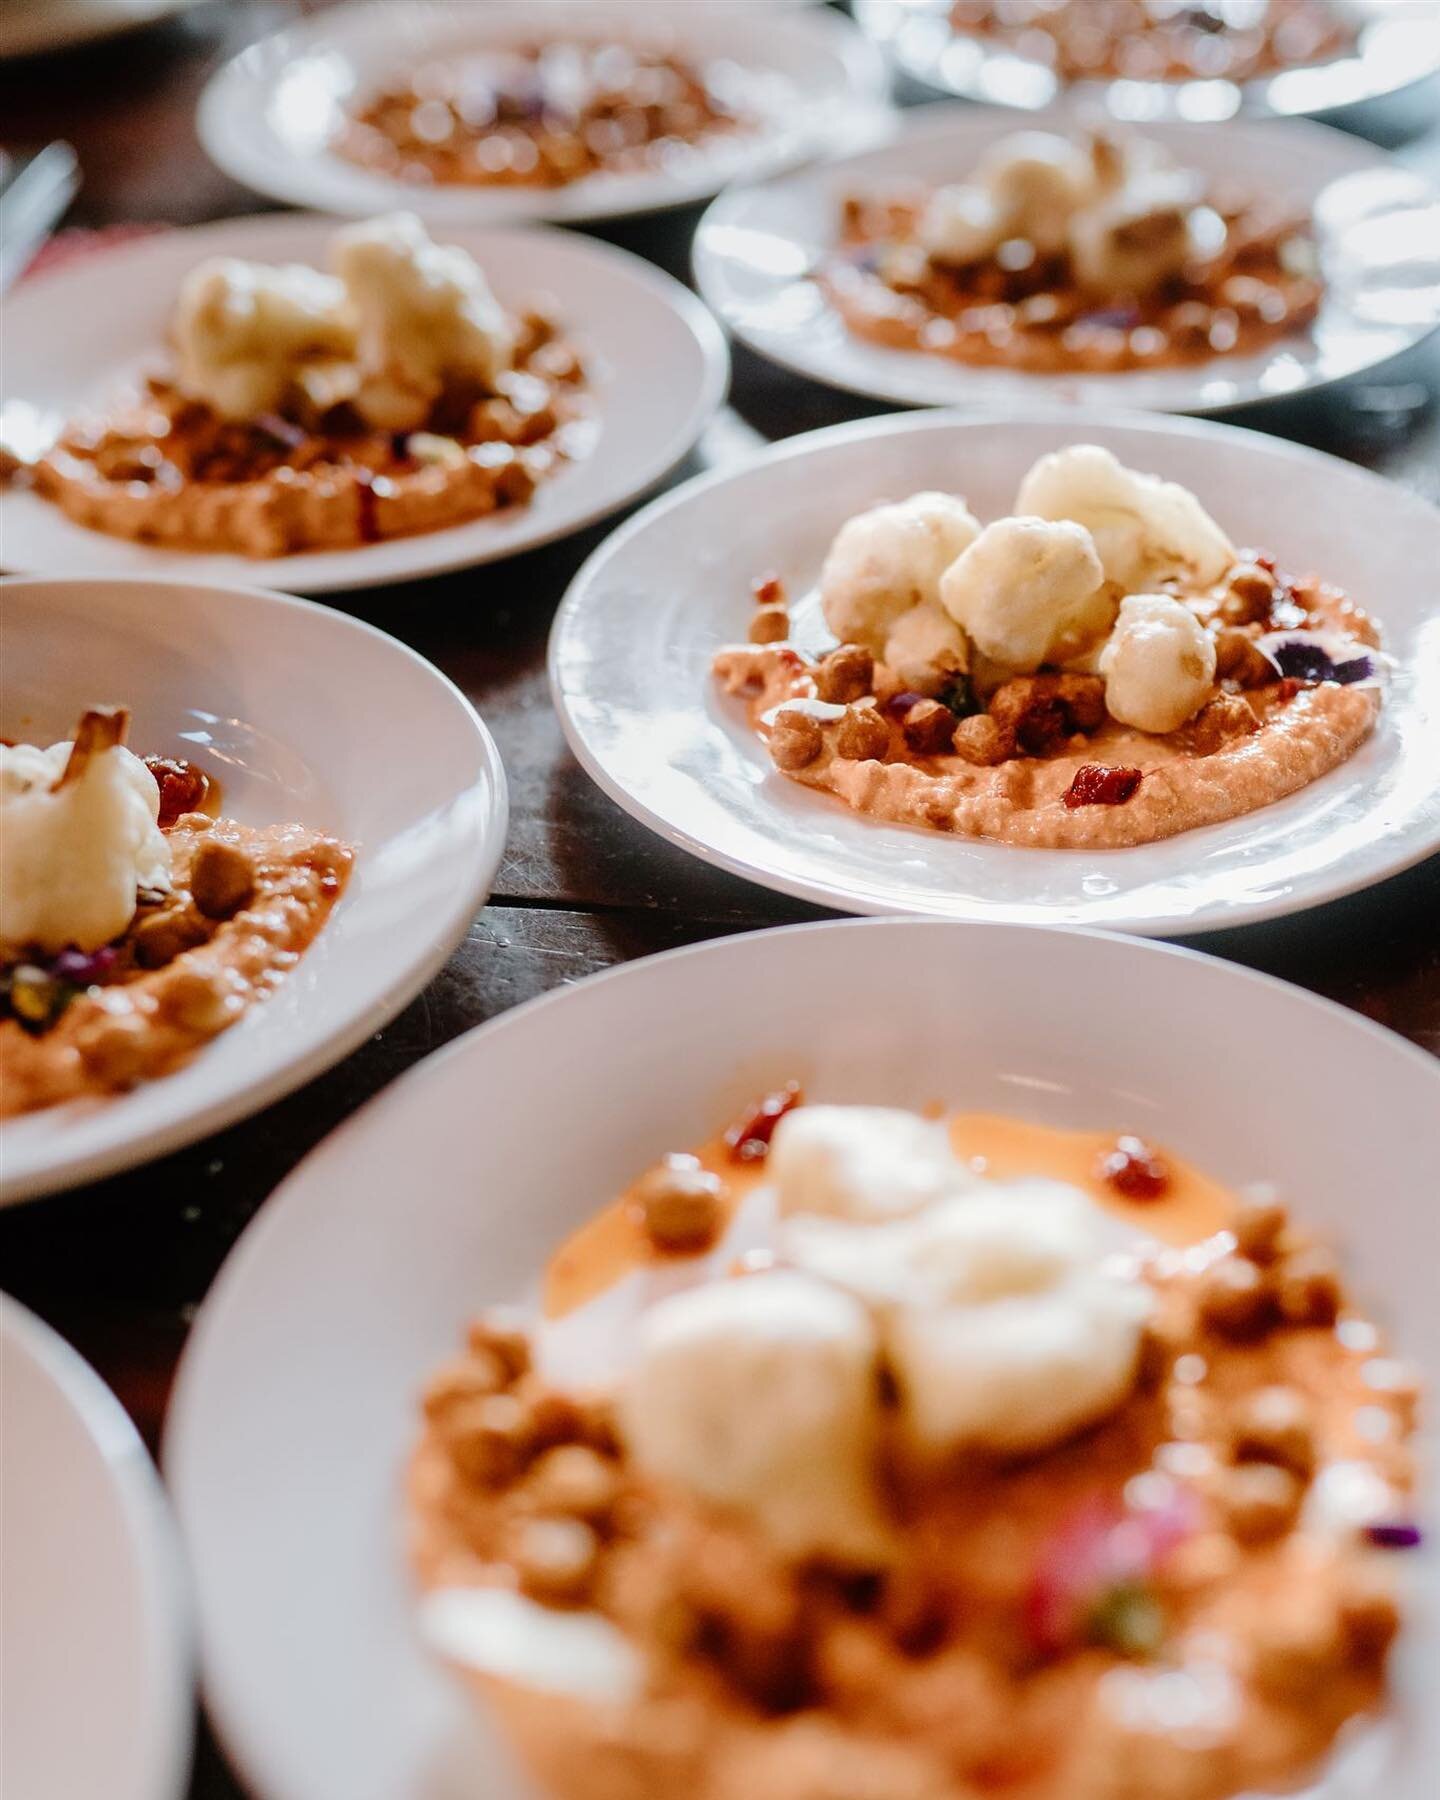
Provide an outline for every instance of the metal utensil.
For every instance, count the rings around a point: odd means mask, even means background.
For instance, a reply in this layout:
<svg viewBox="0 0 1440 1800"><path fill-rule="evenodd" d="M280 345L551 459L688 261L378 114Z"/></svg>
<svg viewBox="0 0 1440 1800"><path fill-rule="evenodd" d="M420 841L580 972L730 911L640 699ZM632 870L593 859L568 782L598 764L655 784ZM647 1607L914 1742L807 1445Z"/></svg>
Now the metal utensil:
<svg viewBox="0 0 1440 1800"><path fill-rule="evenodd" d="M6 157L5 179L0 191L0 295L9 290L63 216L79 186L79 162L73 147L64 141L54 141L21 165L14 157Z"/></svg>

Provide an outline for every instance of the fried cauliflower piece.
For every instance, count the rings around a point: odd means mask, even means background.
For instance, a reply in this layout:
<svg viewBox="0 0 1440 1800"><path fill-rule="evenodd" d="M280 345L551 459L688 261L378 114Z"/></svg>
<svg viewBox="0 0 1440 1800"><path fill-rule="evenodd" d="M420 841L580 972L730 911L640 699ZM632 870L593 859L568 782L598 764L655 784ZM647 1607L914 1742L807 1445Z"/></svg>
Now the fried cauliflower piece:
<svg viewBox="0 0 1440 1800"><path fill-rule="evenodd" d="M401 432L419 429L448 385L469 381L491 392L497 377L512 364L515 349L514 328L475 261L459 246L434 244L415 215L399 213L353 225L335 234L331 254L357 324L360 382L355 404L369 423L383 430Z"/></svg>
<svg viewBox="0 0 1440 1800"><path fill-rule="evenodd" d="M1072 216L1092 200L1098 183L1091 156L1062 136L1034 131L1013 133L992 145L977 164L971 182L940 187L933 193L921 221L920 240L927 253L939 263L963 264L987 257L1007 238L1026 238L1044 255L1064 248Z"/></svg>
<svg viewBox="0 0 1440 1800"><path fill-rule="evenodd" d="M944 573L940 585L941 603L994 668L1014 674L1034 672L1044 662L1063 661L1103 634L1113 617L1113 603L1095 547L1083 526L1028 517L1008 517L989 525Z"/></svg>
<svg viewBox="0 0 1440 1800"><path fill-rule="evenodd" d="M1069 243L1074 271L1082 284L1099 295L1147 294L1206 253L1202 225L1210 215L1198 207L1199 195L1194 178L1185 171L1161 170L1125 184L1105 202L1076 214L1069 226Z"/></svg>
<svg viewBox="0 0 1440 1800"><path fill-rule="evenodd" d="M193 268L181 284L172 328L179 385L186 394L211 406L222 417L245 421L280 408L305 373L345 360L354 352L354 330L346 314L344 289L339 281L303 265L266 266L228 258L212 258Z"/></svg>
<svg viewBox="0 0 1440 1800"><path fill-rule="evenodd" d="M1232 543L1186 487L1126 468L1109 451L1094 445L1074 445L1041 457L1022 480L1016 499L1016 512L1043 519L1074 521L1090 533L1107 577L1127 593L1140 594L1170 578L1198 588L1215 582L1237 559Z"/></svg>
<svg viewBox="0 0 1440 1800"><path fill-rule="evenodd" d="M828 625L842 643L858 643L892 667L905 684L920 693L936 693L953 674L968 667L968 648L954 621L937 605L940 576L980 533L980 525L961 498L929 490L900 502L880 504L850 518L838 531L825 558L820 577L821 607Z"/></svg>
<svg viewBox="0 0 1440 1800"><path fill-rule="evenodd" d="M784 1553L797 1557L820 1553L867 1563L883 1554L886 1534L872 1477L880 1432L876 1396L877 1340L868 1312L854 1297L799 1272L779 1270L689 1288L659 1301L643 1319L640 1354L621 1395L621 1427L638 1466L720 1505L750 1514Z"/></svg>
<svg viewBox="0 0 1440 1800"><path fill-rule="evenodd" d="M1114 630L1099 658L1099 671L1106 683L1106 706L1114 719L1143 731L1161 734L1176 730L1204 706L1212 691L1216 666L1215 642L1189 609L1169 595L1142 594L1129 596L1122 602Z"/></svg>

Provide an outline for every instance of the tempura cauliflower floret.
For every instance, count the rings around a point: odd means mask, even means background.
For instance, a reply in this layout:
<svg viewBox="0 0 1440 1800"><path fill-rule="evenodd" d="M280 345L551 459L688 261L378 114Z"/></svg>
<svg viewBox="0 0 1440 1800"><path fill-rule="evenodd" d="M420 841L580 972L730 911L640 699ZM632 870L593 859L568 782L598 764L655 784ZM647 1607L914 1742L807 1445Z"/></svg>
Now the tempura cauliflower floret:
<svg viewBox="0 0 1440 1800"><path fill-rule="evenodd" d="M954 672L967 668L967 650L963 637L937 603L941 574L980 532L980 525L959 497L929 490L901 502L880 504L847 520L834 537L820 573L821 606L828 625L842 642L858 643L886 662L916 692L936 692Z"/></svg>
<svg viewBox="0 0 1440 1800"><path fill-rule="evenodd" d="M922 213L918 230L920 244L934 261L958 266L977 261L989 256L1006 235L1005 222L990 194L971 184L951 184L936 189L930 196Z"/></svg>
<svg viewBox="0 0 1440 1800"><path fill-rule="evenodd" d="M1084 1194L1056 1181L1029 1179L1003 1184L979 1180L970 1193L944 1198L905 1216L865 1226L818 1214L789 1214L782 1223L782 1254L795 1265L856 1294L877 1311L888 1362L900 1388L901 1425L922 1456L945 1455L969 1444L1003 1452L1040 1449L1108 1412L1129 1390L1151 1297L1146 1285L1106 1266L1098 1212Z"/></svg>
<svg viewBox="0 0 1440 1800"><path fill-rule="evenodd" d="M515 347L513 327L474 260L461 247L434 245L415 216L401 212L346 228L332 241L332 262L345 287L357 324L361 379L355 404L369 422L381 429L400 433L421 427L447 384L470 382L492 392L497 377L512 364Z"/></svg>
<svg viewBox="0 0 1440 1800"><path fill-rule="evenodd" d="M249 419L280 409L304 371L353 355L354 330L345 312L342 283L303 265L272 267L217 257L195 267L181 284L173 326L178 380L183 391L229 419Z"/></svg>
<svg viewBox="0 0 1440 1800"><path fill-rule="evenodd" d="M1215 583L1236 560L1234 547L1191 492L1180 485L1125 468L1109 451L1094 445L1076 445L1041 457L1023 479L1016 497L1016 512L1044 519L1075 521L1089 531L1107 577L1127 593L1138 594L1170 578L1198 587Z"/></svg>
<svg viewBox="0 0 1440 1800"><path fill-rule="evenodd" d="M854 1297L796 1271L776 1271L704 1284L662 1299L642 1319L639 1355L621 1396L621 1425L638 1466L720 1505L748 1511L784 1553L798 1557L819 1553L868 1561L886 1539L872 1480L879 1433L876 1393L877 1341L869 1313Z"/></svg>
<svg viewBox="0 0 1440 1800"><path fill-rule="evenodd" d="M1012 516L989 524L943 575L940 586L942 604L986 659L1009 673L1030 673L1046 662L1063 661L1104 632L1112 616L1113 602L1105 585L1104 572L1088 533L1078 524Z"/></svg>
<svg viewBox="0 0 1440 1800"><path fill-rule="evenodd" d="M1061 136L1038 132L1019 132L999 140L981 157L969 182L941 187L932 194L920 224L920 240L929 255L941 262L961 264L988 257L1005 238L1016 237L1030 240L1043 255L1063 249L1073 214L1088 203L1096 190L1096 175L1090 156Z"/></svg>
<svg viewBox="0 0 1440 1800"><path fill-rule="evenodd" d="M1099 657L1099 672L1106 682L1106 705L1114 719L1149 733L1163 734L1177 729L1196 713L1211 695L1217 659L1214 641L1187 607L1167 595L1141 594L1127 597L1122 603L1114 630Z"/></svg>
<svg viewBox="0 0 1440 1800"><path fill-rule="evenodd" d="M87 714L80 727L80 750L68 740L44 749L29 745L0 746L0 817L3 821L4 856L0 856L0 943L12 950L35 948L51 955L73 947L90 953L124 933L135 913L138 888L169 888L171 848L158 826L159 790L152 773L122 743L127 714L114 710Z"/></svg>
<svg viewBox="0 0 1440 1800"><path fill-rule="evenodd" d="M1106 201L1075 216L1069 233L1074 271L1082 284L1099 294L1146 294L1204 254L1206 247L1199 233L1203 215L1197 207L1199 196L1194 179L1186 171L1159 171L1126 184Z"/></svg>
<svg viewBox="0 0 1440 1800"><path fill-rule="evenodd" d="M976 183L989 194L1014 235L1023 235L1044 255L1063 249L1072 217L1094 197L1096 182L1091 156L1063 136L1026 130L1000 140L983 155L976 167Z"/></svg>

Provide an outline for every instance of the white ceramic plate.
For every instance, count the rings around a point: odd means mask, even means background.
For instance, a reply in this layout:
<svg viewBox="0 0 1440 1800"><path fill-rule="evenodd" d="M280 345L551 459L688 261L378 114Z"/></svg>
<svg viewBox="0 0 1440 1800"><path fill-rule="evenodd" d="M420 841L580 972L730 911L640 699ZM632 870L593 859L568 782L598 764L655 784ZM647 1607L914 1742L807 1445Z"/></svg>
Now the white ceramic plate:
<svg viewBox="0 0 1440 1800"><path fill-rule="evenodd" d="M883 130L888 114L885 66L878 50L836 14L758 15L741 6L689 7L587 0L578 5L555 0L538 14L533 5L358 5L329 10L249 47L216 75L201 98L197 123L204 146L221 168L258 191L297 204L359 216L408 205L437 226L537 218L572 222L641 212L705 199L733 180L756 180L829 148L854 145ZM423 62L490 47L533 44L538 34L661 45L695 62L728 65L737 89L761 118L757 128L719 137L666 170L591 177L557 189L426 186L394 180L362 169L329 148L349 104Z"/></svg>
<svg viewBox="0 0 1440 1800"><path fill-rule="evenodd" d="M192 1737L191 1626L174 1531L152 1465L128 1417L94 1372L53 1331L13 1299L0 1294L0 1519L0 1658L6 1675L0 1689L5 1793L26 1800L177 1800L184 1791Z"/></svg>
<svg viewBox="0 0 1440 1800"><path fill-rule="evenodd" d="M1191 953L1098 934L896 920L798 927L732 938L642 961L530 1004L472 1033L398 1082L317 1150L270 1200L220 1273L189 1341L171 1411L164 1460L197 1581L207 1701L224 1743L258 1800L519 1800L494 1740L417 1647L400 1542L400 1471L415 1430L416 1394L477 1309L528 1294L557 1243L662 1152L708 1135L757 1093L797 1077L811 1098L916 1106L935 1100L1067 1126L1140 1130L1233 1183L1273 1179L1318 1228L1341 1239L1358 1285L1432 1380L1440 1380L1440 1322L1422 1242L1440 1139L1440 1066L1362 1019L1269 978ZM1434 1621L1411 1638L1401 1684L1413 1697L1440 1675ZM1428 1797L1426 1747L1418 1744L1385 1800ZM1406 1721L1440 1755L1440 1713Z"/></svg>
<svg viewBox="0 0 1440 1800"><path fill-rule="evenodd" d="M705 308L677 282L624 251L557 231L455 229L440 234L478 257L502 302L516 307L545 294L557 298L567 329L587 357L600 430L589 453L540 483L531 503L448 529L346 549L265 559L150 547L81 527L34 493L12 488L0 493L0 556L8 570L27 573L144 574L314 592L368 587L489 562L562 537L609 513L655 484L689 451L724 394L729 366L723 338ZM161 351L180 281L198 262L216 255L323 266L336 221L313 216L251 218L170 233L108 252L103 264L86 260L27 282L4 303L5 380L1 438L44 443L68 416L101 403Z"/></svg>
<svg viewBox="0 0 1440 1800"><path fill-rule="evenodd" d="M138 752L188 756L220 779L222 812L250 825L295 820L334 833L359 851L347 890L322 932L276 993L174 1074L108 1101L76 1103L17 1117L0 1126L0 1203L47 1192L152 1158L260 1108L340 1059L393 1016L436 973L487 896L504 843L507 815L504 773L490 735L457 688L422 658L382 632L333 611L279 595L150 581L20 580L0 583L0 635L5 666L0 735L48 744L68 734L85 703L122 701L132 708L130 743Z"/></svg>
<svg viewBox="0 0 1440 1800"><path fill-rule="evenodd" d="M994 405L1053 400L1178 412L1208 412L1293 394L1349 376L1400 354L1440 326L1440 192L1372 147L1340 132L1302 122L1233 122L1223 127L1162 122L1143 129L1179 162L1215 180L1255 186L1314 217L1329 291L1315 325L1255 355L1215 358L1205 364L1094 375L1053 375L968 366L945 356L882 348L851 334L809 273L835 246L843 197L916 179L936 184L963 178L987 145L1017 129L1014 114L941 105L915 114L897 142L753 188L729 190L706 212L695 241L695 268L702 294L727 327L759 353L814 380L886 401L909 405ZM1077 108L1035 117L1036 129L1075 130Z"/></svg>
<svg viewBox="0 0 1440 1800"><path fill-rule="evenodd" d="M122 33L195 5L198 0L8 0L0 16L0 59L55 51Z"/></svg>
<svg viewBox="0 0 1440 1800"><path fill-rule="evenodd" d="M844 426L793 439L737 472L701 477L647 508L604 543L579 572L556 618L549 651L552 689L569 742L598 785L647 826L707 860L784 892L846 910L1099 925L1157 935L1215 929L1295 911L1377 881L1440 848L1440 626L1430 573L1440 562L1440 513L1395 486L1329 457L1224 425L1050 409L1012 418L914 414ZM840 523L868 505L931 487L961 492L984 521L1009 512L1020 478L1039 455L1079 440L1103 444L1128 464L1189 485L1237 544L1271 549L1288 568L1320 571L1377 613L1399 665L1375 733L1344 765L1297 794L1238 820L1134 848L1093 852L1027 849L875 822L776 773L738 703L723 696L709 673L714 650L745 635L752 579L774 569L788 584L797 639L818 645L829 641L813 590L824 553Z"/></svg>
<svg viewBox="0 0 1440 1800"><path fill-rule="evenodd" d="M1440 70L1440 37L1431 0L1358 0L1356 10L1368 16L1353 54L1242 85L1223 80L1159 81L1118 80L1068 84L1074 90L1093 93L1115 117L1138 121L1172 117L1204 122L1226 121L1242 111L1290 116L1334 113L1396 94ZM855 0L855 14L864 29L887 49L903 72L934 89L996 105L1033 110L1049 105L1063 85L1047 67L977 36L957 34L949 25L950 0Z"/></svg>

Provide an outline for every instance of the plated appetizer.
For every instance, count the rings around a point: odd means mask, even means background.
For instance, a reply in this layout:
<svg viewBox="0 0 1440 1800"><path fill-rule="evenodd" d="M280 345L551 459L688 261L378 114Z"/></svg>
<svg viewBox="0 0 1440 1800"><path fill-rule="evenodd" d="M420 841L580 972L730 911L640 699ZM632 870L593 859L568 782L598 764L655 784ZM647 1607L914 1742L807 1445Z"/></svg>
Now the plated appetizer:
<svg viewBox="0 0 1440 1800"><path fill-rule="evenodd" d="M815 657L793 644L787 595L774 577L757 581L748 643L721 648L712 671L726 693L742 699L778 770L875 818L1032 846L1093 848L1138 845L1251 812L1303 787L1345 760L1371 731L1381 707L1379 629L1354 600L1316 576L1290 576L1261 551L1238 551L1187 488L1127 468L1100 446L1078 445L1041 457L1020 482L1013 515L983 526L955 494L931 492L872 507L846 521L830 546L819 579L819 607L839 644Z"/></svg>
<svg viewBox="0 0 1440 1800"><path fill-rule="evenodd" d="M1042 62L1065 81L1122 79L1152 81L1221 80L1242 83L1349 54L1355 47L1360 29L1355 10L1340 0L1186 0L964 0L953 0L949 18L957 31L989 39L1025 59Z"/></svg>
<svg viewBox="0 0 1440 1800"><path fill-rule="evenodd" d="M430 60L354 100L333 141L336 152L378 175L417 184L557 188L599 173L628 173L671 168L720 135L745 129L750 119L736 65L724 62L698 64L680 53L618 41L579 41L556 38L525 46L495 46Z"/></svg>
<svg viewBox="0 0 1440 1800"><path fill-rule="evenodd" d="M942 355L965 363L1033 371L1095 373L1156 367L1255 352L1312 323L1325 293L1309 218L1232 186L1211 186L1149 139L1093 133L1085 140L1027 130L995 141L982 152L968 178L954 185L893 187L851 194L844 202L839 246L817 269L817 281L852 333L886 347Z"/></svg>
<svg viewBox="0 0 1440 1800"><path fill-rule="evenodd" d="M0 862L0 1118L83 1098L109 1095L169 1073L274 991L322 929L347 882L354 852L335 839L296 823L251 828L217 815L218 795L202 768L166 757L139 758L126 747L129 711L115 707L86 710L71 742L0 745L0 817L5 847Z"/></svg>
<svg viewBox="0 0 1440 1800"><path fill-rule="evenodd" d="M146 543L267 558L298 551L340 549L437 530L526 502L559 460L582 449L583 369L548 310L513 317L498 303L477 263L459 246L434 244L413 215L397 214L341 229L330 242L331 274L298 263L279 267L219 257L193 268L180 287L167 357L141 385L101 412L73 420L36 462L11 471L82 526Z"/></svg>
<svg viewBox="0 0 1440 1800"><path fill-rule="evenodd" d="M794 1084L765 1098L716 1139L665 1158L554 1255L537 1313L481 1316L460 1355L431 1378L409 1484L410 1541L427 1640L475 1683L545 1789L558 1796L920 1800L1002 1793L1020 1800L1212 1800L1313 1777L1341 1733L1378 1707L1403 1608L1395 1555L1418 1545L1411 1439L1419 1385L1352 1302L1337 1262L1268 1191L1237 1199L1200 1172L1133 1138L1050 1130L990 1115L941 1118L870 1106L805 1106Z"/></svg>

